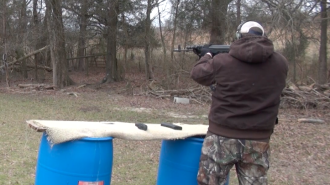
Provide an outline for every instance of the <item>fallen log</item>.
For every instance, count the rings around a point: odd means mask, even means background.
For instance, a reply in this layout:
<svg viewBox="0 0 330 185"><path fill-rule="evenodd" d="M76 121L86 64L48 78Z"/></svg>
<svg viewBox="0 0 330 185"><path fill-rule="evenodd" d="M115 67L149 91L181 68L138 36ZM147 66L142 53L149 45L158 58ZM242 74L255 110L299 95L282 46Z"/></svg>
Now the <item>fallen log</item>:
<svg viewBox="0 0 330 185"><path fill-rule="evenodd" d="M310 118L302 118L297 120L299 121L297 122L304 123L325 123L325 121L320 119Z"/></svg>
<svg viewBox="0 0 330 185"><path fill-rule="evenodd" d="M37 66L28 64L25 66L30 69L36 69L34 68L46 70L47 72L51 72L52 70L52 68L51 67L38 65ZM17 64L11 64L16 66L12 66L12 68L17 69L18 69L18 70L22 67Z"/></svg>
<svg viewBox="0 0 330 185"><path fill-rule="evenodd" d="M48 48L50 46L48 45L44 47L33 52L26 55L25 56L13 61L8 63L7 65L10 66L8 65L12 65L31 56L36 54ZM3 66L0 66L0 70L1 69L5 68L5 65L1 65Z"/></svg>
<svg viewBox="0 0 330 185"><path fill-rule="evenodd" d="M48 90L52 90L56 88L52 85L42 84L18 84L17 86L21 88L35 88L37 90L41 90L45 89Z"/></svg>

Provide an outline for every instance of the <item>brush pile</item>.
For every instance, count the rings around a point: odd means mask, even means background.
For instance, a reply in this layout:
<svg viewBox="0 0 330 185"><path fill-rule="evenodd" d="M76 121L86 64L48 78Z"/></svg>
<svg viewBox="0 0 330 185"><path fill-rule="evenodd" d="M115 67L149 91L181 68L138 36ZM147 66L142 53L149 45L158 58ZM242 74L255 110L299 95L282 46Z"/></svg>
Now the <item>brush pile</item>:
<svg viewBox="0 0 330 185"><path fill-rule="evenodd" d="M282 93L281 98L281 105L280 103L281 108L286 108L309 109L323 109L330 108L330 84L321 85L317 84L313 84L308 86L299 86L292 83L289 83ZM211 96L212 92L209 87L201 86L197 86L186 89L170 90L164 90L161 88L155 88L150 83L147 93L149 95L160 98L169 98L175 96L184 98L188 98L192 101L200 104L211 103Z"/></svg>
<svg viewBox="0 0 330 185"><path fill-rule="evenodd" d="M288 108L309 109L325 109L330 108L330 84L321 85L317 84L313 84L308 86L299 86L292 83L291 83L283 90L281 100L281 107L284 108Z"/></svg>

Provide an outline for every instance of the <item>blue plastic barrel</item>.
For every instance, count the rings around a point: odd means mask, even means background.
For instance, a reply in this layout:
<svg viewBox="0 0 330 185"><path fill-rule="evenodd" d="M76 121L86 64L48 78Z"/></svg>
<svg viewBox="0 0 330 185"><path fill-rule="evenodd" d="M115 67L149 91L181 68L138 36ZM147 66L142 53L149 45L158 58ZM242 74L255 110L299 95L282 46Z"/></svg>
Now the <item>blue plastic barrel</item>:
<svg viewBox="0 0 330 185"><path fill-rule="evenodd" d="M51 147L44 132L42 136L38 156L35 181L35 185L86 185L84 184L93 185L110 185L111 179L113 156L113 150L112 137L96 138L85 138L54 145L55 146Z"/></svg>
<svg viewBox="0 0 330 185"><path fill-rule="evenodd" d="M190 137L185 139L173 140L162 140L157 180L157 185L197 185L197 175L198 171L202 145L203 145L204 137ZM228 177L226 185L228 185L229 177Z"/></svg>

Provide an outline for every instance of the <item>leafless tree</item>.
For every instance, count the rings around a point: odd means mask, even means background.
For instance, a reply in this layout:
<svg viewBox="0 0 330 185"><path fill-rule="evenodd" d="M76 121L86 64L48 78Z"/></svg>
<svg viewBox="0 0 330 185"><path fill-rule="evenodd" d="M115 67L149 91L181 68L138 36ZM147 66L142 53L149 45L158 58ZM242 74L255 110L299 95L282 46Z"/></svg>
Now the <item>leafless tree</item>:
<svg viewBox="0 0 330 185"><path fill-rule="evenodd" d="M237 11L236 15L237 19L236 18L236 23L238 26L241 22L241 0L237 0L236 5L236 11Z"/></svg>
<svg viewBox="0 0 330 185"><path fill-rule="evenodd" d="M21 40L24 46L24 42L26 42L27 26L27 3L25 0L20 2L20 10L19 27L19 32L18 34L22 40ZM25 79L28 78L26 63L26 60L23 60L21 64L21 70ZM17 58L22 58L20 57L24 56L24 51L23 47L16 48Z"/></svg>
<svg viewBox="0 0 330 185"><path fill-rule="evenodd" d="M86 38L87 22L91 15L88 13L88 9L91 5L91 2L88 0L83 0L82 2L81 0L81 5L80 10L78 15L79 15L78 19L80 31L79 32L79 36L77 52L77 56L80 57L85 55L86 53ZM82 70L88 68L88 66L84 58L80 58L78 61L78 69Z"/></svg>
<svg viewBox="0 0 330 185"><path fill-rule="evenodd" d="M60 88L74 84L68 74L68 63L66 59L65 39L63 23L62 17L62 13L61 0L46 0L46 6L48 10L48 14L46 16L48 23L48 28L50 47L52 64L53 68L53 85Z"/></svg>
<svg viewBox="0 0 330 185"><path fill-rule="evenodd" d="M211 18L212 22L210 30L210 43L215 44L223 44L225 39L224 40L225 36L226 24L227 9L229 4L232 0L212 0L211 11L210 9Z"/></svg>
<svg viewBox="0 0 330 185"><path fill-rule="evenodd" d="M9 79L8 74L9 76L7 61L7 34L6 27L7 11L6 13L7 7L7 0L3 0L2 3L2 41L3 47L2 60L3 64L5 67L5 73L7 86L10 87Z"/></svg>
<svg viewBox="0 0 330 185"><path fill-rule="evenodd" d="M0 9L2 18L1 39L2 43L0 47L1 53L8 53L9 64L15 64L10 69L19 69L25 78L31 74L26 72L34 65L35 73L34 80L42 79L41 64L45 64L48 71L53 70L53 84L61 88L72 83L67 70L78 68L87 70L86 52L92 53L96 52L105 55L107 82L119 81L123 78L122 67L133 64L127 57L129 50L137 56L140 71L140 64L144 64L146 79L151 80L156 78L158 68L153 68L157 65L163 66L169 81L175 79L188 70L183 68L190 64L186 61L190 56L182 53L176 62L165 62L174 60L173 50L176 44L186 45L211 43L216 44L226 44L232 41L237 27L242 21L253 20L260 22L265 27L268 36L272 38L278 50L284 54L290 61L290 74L296 82L301 74L305 51L309 43L320 44L318 56L313 58L313 65L317 66L318 73L312 74L317 76L319 83L327 83L325 75L327 71L327 24L328 17L326 9L329 3L324 0L197 0L171 0L172 6L170 20L158 20L160 37L156 37L151 13L163 0L145 0L141 1L125 0L64 0L44 0L4 0ZM74 66L68 66L66 51L76 55ZM159 49L162 45L162 60L157 61L153 60L155 49ZM202 43L196 43L195 38L202 39ZM47 47L50 42L49 54L45 52ZM143 56L139 55L140 50L144 52ZM15 63L18 58L25 58ZM197 38L191 37L198 33ZM43 53L35 52L41 49ZM165 65L159 65L161 61ZM0 68L4 70L4 64ZM32 51L34 57L30 56ZM46 10L43 4L47 5Z"/></svg>
<svg viewBox="0 0 330 185"><path fill-rule="evenodd" d="M323 84L327 83L327 40L328 40L327 35L327 25L328 21L327 8L327 0L322 0L320 1L321 13L321 33L320 40L319 59L319 69L318 82L319 84Z"/></svg>
<svg viewBox="0 0 330 185"><path fill-rule="evenodd" d="M173 31L172 35L171 48L171 59L173 63L174 56L174 52L173 54L174 48L174 47L176 39L177 22L179 11L180 0L174 0L174 3L172 3L174 6L174 10L173 8L174 13L173 22Z"/></svg>
<svg viewBox="0 0 330 185"><path fill-rule="evenodd" d="M163 30L161 18L161 14L159 6L161 2L161 1L158 0L156 1L157 5L158 19L159 29L160 37L162 46L163 54L163 58L164 70L166 67L166 48L165 41L163 33ZM169 71L167 70L166 70L167 72Z"/></svg>
<svg viewBox="0 0 330 185"><path fill-rule="evenodd" d="M107 32L107 44L106 65L106 72L108 77L108 81L119 81L120 77L118 69L118 63L116 55L117 51L117 31L118 25L119 5L118 0L108 0L107 18L105 19L107 20L106 24Z"/></svg>
<svg viewBox="0 0 330 185"><path fill-rule="evenodd" d="M304 57L305 51L309 43L308 38L313 39L314 33L309 33L309 31L316 28L312 21L311 15L310 15L313 10L314 6L310 7L307 6L308 2L304 0L294 1L295 0L285 1L280 1L262 0L262 2L266 4L269 12L271 13L272 18L268 28L271 34L276 35L275 37L283 43L284 47L282 50L284 55L286 56L293 67L291 70L293 79L292 78L293 83L297 83L297 71L298 61Z"/></svg>
<svg viewBox="0 0 330 185"><path fill-rule="evenodd" d="M36 43L35 44L35 49L37 50L42 48L46 46L47 44L47 22L45 18L43 22L41 20L41 15L38 11L38 7L40 7L42 3L40 2L38 3L39 0L33 0L33 33L34 31L33 37ZM35 71L35 79L38 80L39 80L38 71L38 64L44 63L45 64L46 57L45 56L47 51L42 53L37 53L34 55Z"/></svg>
<svg viewBox="0 0 330 185"><path fill-rule="evenodd" d="M150 62L150 33L151 21L150 17L151 11L152 10L154 5L153 4L153 0L147 0L146 21L145 19L145 43L144 47L145 51L145 68L146 76L147 80L152 80L153 78L153 73L151 69Z"/></svg>

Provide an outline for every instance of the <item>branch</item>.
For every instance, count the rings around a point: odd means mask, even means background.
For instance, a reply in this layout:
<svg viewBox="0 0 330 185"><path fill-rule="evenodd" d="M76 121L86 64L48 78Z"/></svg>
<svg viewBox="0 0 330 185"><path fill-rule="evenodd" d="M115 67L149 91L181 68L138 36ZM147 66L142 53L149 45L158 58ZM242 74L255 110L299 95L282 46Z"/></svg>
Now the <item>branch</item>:
<svg viewBox="0 0 330 185"><path fill-rule="evenodd" d="M48 45L44 47L31 53L27 55L25 55L25 56L13 61L13 62L8 63L8 66L16 63L17 62L18 62L27 58L40 52L48 48L50 46ZM3 66L0 66L0 69L5 68L5 65L1 65Z"/></svg>
<svg viewBox="0 0 330 185"><path fill-rule="evenodd" d="M304 123L325 123L325 121L320 119L308 118L302 118L297 120L299 121L297 122Z"/></svg>

